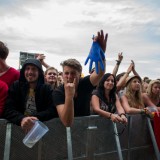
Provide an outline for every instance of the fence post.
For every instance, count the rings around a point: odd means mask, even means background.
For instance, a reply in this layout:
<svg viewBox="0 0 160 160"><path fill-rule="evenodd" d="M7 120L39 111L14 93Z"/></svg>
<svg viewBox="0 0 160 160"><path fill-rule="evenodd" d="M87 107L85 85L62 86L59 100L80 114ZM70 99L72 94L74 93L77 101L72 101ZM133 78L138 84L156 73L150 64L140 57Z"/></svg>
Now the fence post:
<svg viewBox="0 0 160 160"><path fill-rule="evenodd" d="M42 156L42 147L43 143L41 139L40 140L38 143L38 156L37 160L42 160L43 159Z"/></svg>
<svg viewBox="0 0 160 160"><path fill-rule="evenodd" d="M10 152L11 140L11 134L12 124L11 123L7 123L6 130L5 144L4 152L4 156L3 160L9 160L10 156Z"/></svg>
<svg viewBox="0 0 160 160"><path fill-rule="evenodd" d="M95 124L95 118L94 118L92 117L96 117L98 116L93 116L91 117L89 117L87 132L87 158L85 159L90 160L94 160L95 143L95 130L97 130L97 126Z"/></svg>
<svg viewBox="0 0 160 160"><path fill-rule="evenodd" d="M128 116L128 160L130 160L130 149L131 135L132 121L132 118L129 114Z"/></svg>
<svg viewBox="0 0 160 160"><path fill-rule="evenodd" d="M67 146L68 156L68 160L73 160L72 146L71 134L71 130L70 127L66 127L67 141Z"/></svg>
<svg viewBox="0 0 160 160"><path fill-rule="evenodd" d="M116 143L117 149L119 160L123 160L123 158L121 148L119 139L118 135L114 134ZM114 133L118 133L117 128L117 127L116 123L112 122L114 130Z"/></svg>

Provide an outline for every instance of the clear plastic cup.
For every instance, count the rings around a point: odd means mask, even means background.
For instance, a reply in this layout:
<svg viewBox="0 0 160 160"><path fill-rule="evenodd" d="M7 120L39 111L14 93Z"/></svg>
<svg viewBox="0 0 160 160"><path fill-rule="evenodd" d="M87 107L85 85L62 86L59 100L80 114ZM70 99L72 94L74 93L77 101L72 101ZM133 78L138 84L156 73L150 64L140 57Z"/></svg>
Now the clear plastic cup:
<svg viewBox="0 0 160 160"><path fill-rule="evenodd" d="M156 112L158 117L159 117L159 113L157 107L153 106L150 106L146 107L152 114L154 118L154 116Z"/></svg>
<svg viewBox="0 0 160 160"><path fill-rule="evenodd" d="M25 137L24 136L23 142L27 147L31 148L45 135L49 130L47 126L43 123L39 121L34 121L34 125L30 131L29 131Z"/></svg>

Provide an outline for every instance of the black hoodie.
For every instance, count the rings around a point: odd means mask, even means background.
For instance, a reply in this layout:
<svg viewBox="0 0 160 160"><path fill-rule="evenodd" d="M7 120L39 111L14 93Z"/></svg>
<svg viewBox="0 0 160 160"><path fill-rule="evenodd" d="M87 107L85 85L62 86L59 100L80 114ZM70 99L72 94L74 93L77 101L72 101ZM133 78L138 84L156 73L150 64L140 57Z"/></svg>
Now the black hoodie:
<svg viewBox="0 0 160 160"><path fill-rule="evenodd" d="M57 115L56 107L54 106L52 94L53 90L51 89L50 85L44 84L44 76L42 68L42 66L39 60L35 59L27 59L23 65L23 66L20 72L20 76L19 81L14 82L9 89L9 93L5 106L4 111L4 115L3 117L12 122L18 125L20 125L22 120L25 116L24 114L25 110L25 104L28 93L29 87L29 85L24 75L25 67L29 64L35 65L39 70L39 75L36 89L35 90L35 100L37 111L37 113L33 115L31 115L36 117L41 121L46 121L51 119L58 116Z"/></svg>
<svg viewBox="0 0 160 160"><path fill-rule="evenodd" d="M31 64L36 66L39 70L38 84L37 85L45 84L44 83L44 74L41 63L39 60L35 59L27 59L23 65L20 71L20 76L19 81L22 82L28 83L27 82L25 78L24 72L27 65Z"/></svg>

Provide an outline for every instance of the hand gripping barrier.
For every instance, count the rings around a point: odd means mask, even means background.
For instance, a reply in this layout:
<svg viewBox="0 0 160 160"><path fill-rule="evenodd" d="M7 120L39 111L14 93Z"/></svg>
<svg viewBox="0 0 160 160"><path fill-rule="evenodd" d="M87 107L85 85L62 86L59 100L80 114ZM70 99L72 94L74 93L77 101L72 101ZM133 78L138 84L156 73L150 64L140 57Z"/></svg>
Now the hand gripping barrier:
<svg viewBox="0 0 160 160"><path fill-rule="evenodd" d="M22 140L24 137L24 133L20 127L7 122L6 120L0 120L0 125L1 129L0 136L0 159L5 160L58 160L71 160L82 159L80 160L93 159L97 160L100 159L129 160L137 159L154 160L159 160L160 158L159 153L150 120L144 116L140 115L135 115L131 116L128 116L129 123L123 133L124 134L119 135L115 134L123 130L123 126L120 124L114 124L109 120L98 116L78 117L75 118L73 126L65 128L62 124L59 119L55 119L45 122L49 130L45 136L31 148L26 147L22 142Z"/></svg>

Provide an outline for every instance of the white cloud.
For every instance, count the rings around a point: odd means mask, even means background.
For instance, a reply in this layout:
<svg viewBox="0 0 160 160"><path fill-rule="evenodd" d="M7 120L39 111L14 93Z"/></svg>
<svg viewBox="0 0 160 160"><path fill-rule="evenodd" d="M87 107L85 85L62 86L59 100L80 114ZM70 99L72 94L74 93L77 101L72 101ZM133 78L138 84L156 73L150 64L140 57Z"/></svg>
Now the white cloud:
<svg viewBox="0 0 160 160"><path fill-rule="evenodd" d="M42 0L41 1L35 0L30 1L18 0L6 0L5 3L0 0L0 19L1 17L0 26L0 34L1 40L7 43L11 52L8 60L6 60L14 66L17 66L20 51L28 51L41 52L45 53L47 57L46 60L49 64L61 69L58 63L67 58L74 57L81 61L83 64L87 56L92 42L91 38L93 33L94 34L101 29L109 33L108 41L107 58L108 72L111 72L115 64L115 60L119 51L124 53L124 59L119 71L125 71L128 66L131 59L135 61L137 70L141 76L149 76L152 78L157 78L159 74L159 65L160 59L158 58L160 49L159 45L160 25L159 18L160 20L160 11L157 6L160 3L155 0L143 1L136 0L132 1L122 0L123 1L107 0L91 1L79 0L67 0L69 1L59 0L55 1L49 0L48 1ZM85 74L88 74L88 66L85 67ZM152 69L145 70L147 64Z"/></svg>

